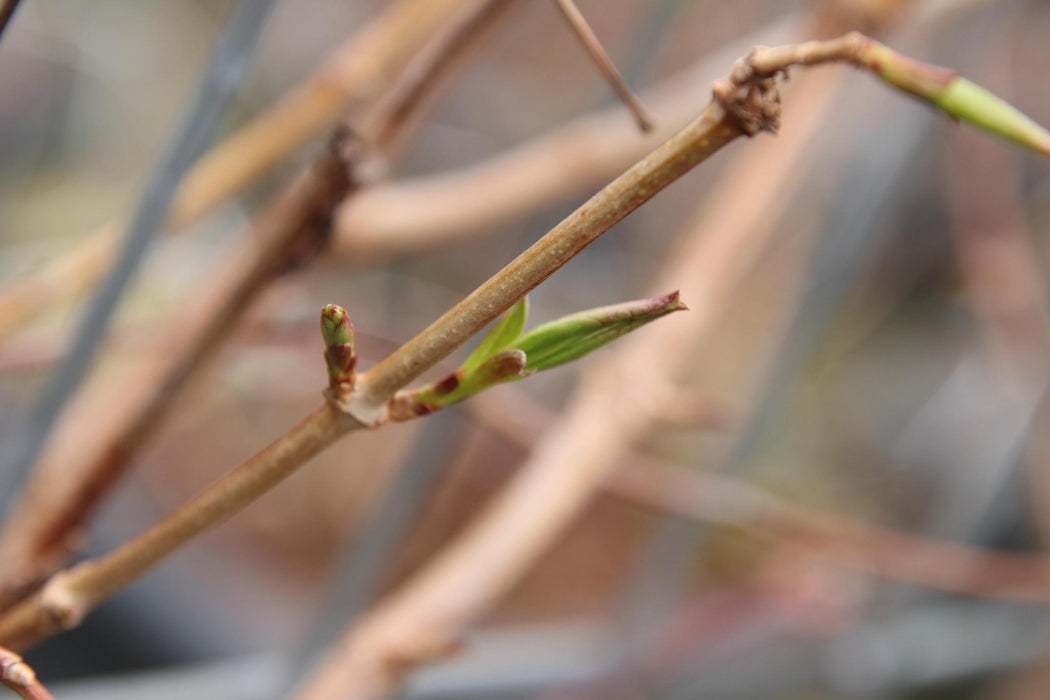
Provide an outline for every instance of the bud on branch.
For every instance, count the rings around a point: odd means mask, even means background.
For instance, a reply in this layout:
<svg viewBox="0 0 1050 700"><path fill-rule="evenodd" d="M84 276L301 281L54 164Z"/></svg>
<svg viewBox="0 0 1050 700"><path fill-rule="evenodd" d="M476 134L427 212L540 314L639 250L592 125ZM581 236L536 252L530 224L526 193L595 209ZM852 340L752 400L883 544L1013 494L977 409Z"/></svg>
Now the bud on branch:
<svg viewBox="0 0 1050 700"><path fill-rule="evenodd" d="M528 299L522 298L498 320L476 349L458 370L442 379L419 389L399 392L390 402L390 419L405 420L429 413L462 400L498 384L517 380L535 372L550 369L582 357L617 338L669 313L687 308L679 299L678 291L664 296L593 309L564 317L522 334L528 313Z"/></svg>
<svg viewBox="0 0 1050 700"><path fill-rule="evenodd" d="M353 386L355 375L356 358L354 346L354 330L348 314L342 307L330 303L321 310L321 333L325 345L324 356L326 362L330 387L334 390L341 392L349 391Z"/></svg>

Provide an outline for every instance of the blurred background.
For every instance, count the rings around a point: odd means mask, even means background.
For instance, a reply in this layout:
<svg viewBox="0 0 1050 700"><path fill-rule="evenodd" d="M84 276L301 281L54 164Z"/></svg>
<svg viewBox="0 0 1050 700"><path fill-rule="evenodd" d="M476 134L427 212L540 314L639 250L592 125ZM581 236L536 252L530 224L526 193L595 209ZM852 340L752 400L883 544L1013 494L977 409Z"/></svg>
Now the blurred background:
<svg viewBox="0 0 1050 700"><path fill-rule="evenodd" d="M1017 594L1048 583L1016 580L993 559L941 564L923 544L950 541L973 553L1008 550L1039 564L1050 533L1050 449L1045 402L1050 356L1047 284L1050 176L1047 160L952 122L858 72L836 67L794 72L785 87L784 133L741 140L661 192L531 294L533 323L682 286L699 282L666 272L687 242L755 230L746 265L716 301L711 328L686 353L689 416L649 421L643 441L619 452L615 477L474 630L460 653L413 676L405 696L425 698L1046 698L1050 692L1050 598ZM351 310L362 366L369 367L419 331L707 104L712 83L753 45L785 43L859 27L913 57L958 69L1043 123L1050 123L1050 4L1036 0L580 0L578 6L658 124L658 135L639 134L551 2L513 2L450 74L360 198L337 211L332 249L270 285L178 397L84 532L85 557L104 552L139 532L274 439L317 405L326 380L316 310L330 302ZM507 386L422 420L347 437L257 503L125 590L75 628L25 655L58 698L275 698L285 696L351 618L409 578L505 486L586 384L576 380L618 349L614 343L592 358ZM24 0L0 43L0 285L29 276L107 221L129 217L179 127L235 3ZM319 135L182 234L159 236L133 280L88 377L66 409L103 421L126 392L121 375L166 354L162 340L265 205L326 142ZM277 1L217 141L295 88L388 2ZM77 295L0 339L0 451L10 448L66 350L89 295ZM745 484L833 532L872 527L845 544L757 516L736 524L719 490L698 491L691 515L646 487L672 474L701 490ZM459 176L538 147L550 157L516 167L516 179ZM909 533L906 543L870 533Z"/></svg>

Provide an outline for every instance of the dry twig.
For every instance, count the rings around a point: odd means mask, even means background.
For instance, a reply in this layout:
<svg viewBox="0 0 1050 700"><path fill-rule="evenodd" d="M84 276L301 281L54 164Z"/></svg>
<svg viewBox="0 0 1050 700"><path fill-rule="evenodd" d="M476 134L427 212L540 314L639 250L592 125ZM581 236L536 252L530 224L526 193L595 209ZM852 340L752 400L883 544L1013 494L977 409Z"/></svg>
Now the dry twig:
<svg viewBox="0 0 1050 700"><path fill-rule="evenodd" d="M50 693L38 679L32 668L26 664L20 656L3 647L0 647L0 683L9 688L25 700L54 700Z"/></svg>
<svg viewBox="0 0 1050 700"><path fill-rule="evenodd" d="M641 131L648 132L654 128L654 122L641 102L627 84L583 15L572 0L556 0L557 6L573 31L589 55L620 99L630 111Z"/></svg>

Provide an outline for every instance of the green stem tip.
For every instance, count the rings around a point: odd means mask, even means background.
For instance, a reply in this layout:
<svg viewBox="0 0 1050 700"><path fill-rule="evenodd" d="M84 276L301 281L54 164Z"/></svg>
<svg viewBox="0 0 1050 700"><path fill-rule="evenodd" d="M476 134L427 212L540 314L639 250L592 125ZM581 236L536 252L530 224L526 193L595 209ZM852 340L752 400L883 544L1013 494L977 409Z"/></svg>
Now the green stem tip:
<svg viewBox="0 0 1050 700"><path fill-rule="evenodd" d="M1009 140L1043 155L1050 156L1050 132L1004 100L978 85L958 75L955 71L922 63L901 54L876 41L868 39L858 53L857 60L859 64L869 69L885 82L936 106L952 117Z"/></svg>

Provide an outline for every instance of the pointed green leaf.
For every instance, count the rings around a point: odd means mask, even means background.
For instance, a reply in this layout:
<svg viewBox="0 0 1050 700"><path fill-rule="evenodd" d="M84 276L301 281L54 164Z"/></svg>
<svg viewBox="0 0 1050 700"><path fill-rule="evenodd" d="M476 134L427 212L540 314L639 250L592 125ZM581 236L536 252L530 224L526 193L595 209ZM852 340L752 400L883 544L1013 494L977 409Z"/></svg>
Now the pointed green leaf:
<svg viewBox="0 0 1050 700"><path fill-rule="evenodd" d="M593 309L568 316L540 326L522 336L514 343L514 347L524 352L527 358L525 371L540 371L552 368L580 358L617 338L669 313L687 308L679 299L678 291L664 296Z"/></svg>
<svg viewBox="0 0 1050 700"><path fill-rule="evenodd" d="M528 302L527 297L523 297L510 308L495 324L479 345L462 366L463 371L470 372L477 368L490 357L504 349L510 347L520 335L528 317Z"/></svg>

